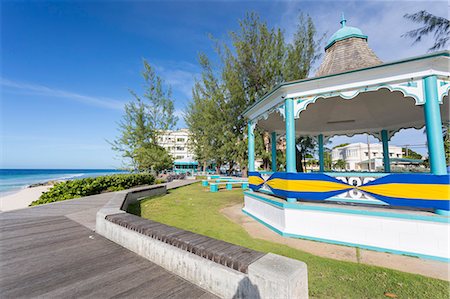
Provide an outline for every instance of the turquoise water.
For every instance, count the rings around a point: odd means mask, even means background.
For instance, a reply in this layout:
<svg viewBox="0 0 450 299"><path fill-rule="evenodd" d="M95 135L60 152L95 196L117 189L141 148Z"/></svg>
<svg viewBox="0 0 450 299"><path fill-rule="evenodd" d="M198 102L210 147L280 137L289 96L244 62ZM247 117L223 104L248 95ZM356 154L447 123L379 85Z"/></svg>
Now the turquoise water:
<svg viewBox="0 0 450 299"><path fill-rule="evenodd" d="M15 192L32 184L46 182L52 180L67 180L79 178L94 177L104 175L122 173L126 173L125 171L110 169L0 169L0 196Z"/></svg>

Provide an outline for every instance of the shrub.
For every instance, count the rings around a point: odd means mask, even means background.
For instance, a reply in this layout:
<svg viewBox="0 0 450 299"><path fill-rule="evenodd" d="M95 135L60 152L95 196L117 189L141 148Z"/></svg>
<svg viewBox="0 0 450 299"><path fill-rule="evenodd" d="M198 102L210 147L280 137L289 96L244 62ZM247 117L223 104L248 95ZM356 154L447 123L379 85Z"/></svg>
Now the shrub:
<svg viewBox="0 0 450 299"><path fill-rule="evenodd" d="M93 178L86 178L73 180L57 183L50 189L42 194L38 200L32 202L30 206L60 201L92 195L98 194L105 192L118 191L138 186L155 184L155 178L152 174L142 173L140 174L118 174L105 176L101 176Z"/></svg>

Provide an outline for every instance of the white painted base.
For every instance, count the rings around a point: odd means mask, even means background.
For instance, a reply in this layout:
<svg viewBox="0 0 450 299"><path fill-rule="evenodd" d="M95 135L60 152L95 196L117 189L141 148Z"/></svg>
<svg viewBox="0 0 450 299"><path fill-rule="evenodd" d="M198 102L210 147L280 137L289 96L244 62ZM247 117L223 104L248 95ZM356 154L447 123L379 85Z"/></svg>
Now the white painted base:
<svg viewBox="0 0 450 299"><path fill-rule="evenodd" d="M387 210L385 212L375 211L364 207L356 208L335 207L323 204L293 203L284 203L276 200L271 200L269 195L262 196L256 192L245 192L244 198L245 204L243 211L280 234L285 236L309 239L400 254L405 254L445 261L450 261L449 245L450 225L447 217L415 215Z"/></svg>

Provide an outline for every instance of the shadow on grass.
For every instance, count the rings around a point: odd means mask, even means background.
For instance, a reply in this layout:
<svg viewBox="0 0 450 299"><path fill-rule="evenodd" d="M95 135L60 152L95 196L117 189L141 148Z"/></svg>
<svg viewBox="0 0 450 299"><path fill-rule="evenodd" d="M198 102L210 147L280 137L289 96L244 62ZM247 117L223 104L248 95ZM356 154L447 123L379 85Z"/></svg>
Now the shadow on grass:
<svg viewBox="0 0 450 299"><path fill-rule="evenodd" d="M140 217L142 216L141 204L142 202L147 200L159 198L166 195L171 193L171 191L169 189L166 193L166 194L161 195L157 195L143 198L140 199L136 202L129 205L126 212Z"/></svg>

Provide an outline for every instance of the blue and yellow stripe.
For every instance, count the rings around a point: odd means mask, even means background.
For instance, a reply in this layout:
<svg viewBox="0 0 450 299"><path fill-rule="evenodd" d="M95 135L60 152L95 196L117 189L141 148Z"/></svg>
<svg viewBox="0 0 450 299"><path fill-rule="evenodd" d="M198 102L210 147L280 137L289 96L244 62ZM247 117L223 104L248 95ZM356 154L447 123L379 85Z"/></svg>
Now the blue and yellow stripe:
<svg viewBox="0 0 450 299"><path fill-rule="evenodd" d="M251 189L255 191L261 188L265 182L262 176L259 172L249 172L248 174L248 178L249 186Z"/></svg>
<svg viewBox="0 0 450 299"><path fill-rule="evenodd" d="M449 210L450 192L449 175L418 174L392 174L367 183L359 187L358 189L369 194L378 199L394 206L404 206L422 208L431 208L436 209Z"/></svg>
<svg viewBox="0 0 450 299"><path fill-rule="evenodd" d="M249 172L249 184L251 189L255 191L260 189L265 183L275 195L288 198L294 198L306 200L324 200L330 197L338 195L353 189L357 189L393 206L400 206L420 208L429 208L445 210L449 210L450 196L450 175L416 174L390 174L367 183L359 187L350 185L325 174L295 173L278 172L274 173L265 181L260 173L256 172Z"/></svg>

